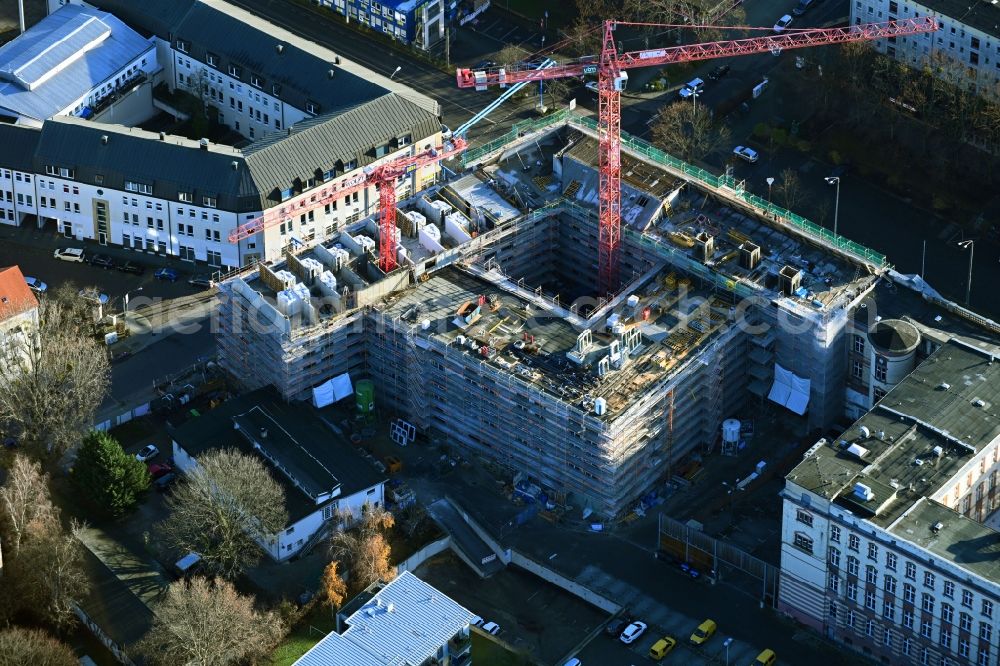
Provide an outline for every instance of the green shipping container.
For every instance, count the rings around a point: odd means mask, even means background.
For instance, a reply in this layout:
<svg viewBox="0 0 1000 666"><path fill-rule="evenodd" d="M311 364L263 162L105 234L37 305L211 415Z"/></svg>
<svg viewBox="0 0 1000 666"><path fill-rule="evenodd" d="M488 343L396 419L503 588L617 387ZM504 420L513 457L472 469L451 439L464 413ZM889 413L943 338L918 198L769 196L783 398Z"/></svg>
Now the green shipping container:
<svg viewBox="0 0 1000 666"><path fill-rule="evenodd" d="M356 383L355 393L357 409L360 414L371 414L374 410L374 383L370 380L361 380Z"/></svg>

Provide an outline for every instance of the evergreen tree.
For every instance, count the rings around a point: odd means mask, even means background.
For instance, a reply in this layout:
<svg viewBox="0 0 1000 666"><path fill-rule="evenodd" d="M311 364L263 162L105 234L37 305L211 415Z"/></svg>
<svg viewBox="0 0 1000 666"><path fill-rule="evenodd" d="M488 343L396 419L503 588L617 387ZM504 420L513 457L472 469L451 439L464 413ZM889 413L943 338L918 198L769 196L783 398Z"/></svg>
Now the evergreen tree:
<svg viewBox="0 0 1000 666"><path fill-rule="evenodd" d="M76 483L81 490L110 516L119 517L133 509L150 485L150 478L145 464L123 450L117 440L103 432L92 431L86 435L79 451L73 474Z"/></svg>

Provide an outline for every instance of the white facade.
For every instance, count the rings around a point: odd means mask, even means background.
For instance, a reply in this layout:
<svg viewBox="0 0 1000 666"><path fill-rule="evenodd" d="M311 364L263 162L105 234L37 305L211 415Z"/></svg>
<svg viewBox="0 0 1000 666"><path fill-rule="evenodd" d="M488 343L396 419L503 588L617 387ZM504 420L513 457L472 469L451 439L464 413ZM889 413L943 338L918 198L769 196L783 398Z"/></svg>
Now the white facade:
<svg viewBox="0 0 1000 666"><path fill-rule="evenodd" d="M888 20L930 16L936 17L942 27L937 32L874 42L876 49L914 68L920 67L937 53L955 62L955 73L961 75L981 93L996 94L1000 79L1000 8L982 0L957 2L953 0L921 3L910 0L851 0L851 23L883 22ZM971 25L967 15L974 11L980 23L993 27L989 32ZM951 15L943 13L946 9Z"/></svg>
<svg viewBox="0 0 1000 666"><path fill-rule="evenodd" d="M19 226L26 215L37 215L37 196L35 190L33 174L22 171L0 168L0 224L12 226Z"/></svg>

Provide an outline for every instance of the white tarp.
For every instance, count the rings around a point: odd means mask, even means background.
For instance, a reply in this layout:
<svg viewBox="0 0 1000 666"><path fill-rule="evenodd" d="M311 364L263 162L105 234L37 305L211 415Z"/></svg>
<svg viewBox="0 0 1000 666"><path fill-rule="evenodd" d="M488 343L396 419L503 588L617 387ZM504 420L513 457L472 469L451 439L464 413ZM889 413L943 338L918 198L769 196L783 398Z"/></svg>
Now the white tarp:
<svg viewBox="0 0 1000 666"><path fill-rule="evenodd" d="M803 415L807 408L809 400L811 383L809 379L800 378L779 364L775 363L774 381L768 396L770 400L787 408L799 415Z"/></svg>
<svg viewBox="0 0 1000 666"><path fill-rule="evenodd" d="M312 400L315 407L322 408L352 395L354 390L348 372L333 378L312 389Z"/></svg>

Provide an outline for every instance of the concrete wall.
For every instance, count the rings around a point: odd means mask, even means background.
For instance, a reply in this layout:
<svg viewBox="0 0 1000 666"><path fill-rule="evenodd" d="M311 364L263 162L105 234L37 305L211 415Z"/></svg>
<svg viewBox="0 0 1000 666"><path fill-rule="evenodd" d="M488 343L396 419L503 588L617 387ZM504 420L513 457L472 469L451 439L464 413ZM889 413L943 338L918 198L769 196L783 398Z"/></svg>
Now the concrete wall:
<svg viewBox="0 0 1000 666"><path fill-rule="evenodd" d="M516 551L511 551L511 564L519 567L567 591L588 603L610 613L616 613L622 608L619 604L575 582L521 554Z"/></svg>
<svg viewBox="0 0 1000 666"><path fill-rule="evenodd" d="M413 571L427 560L439 554L451 546L451 540L450 536L446 536L425 546L405 560L397 565L397 572L401 573L405 571Z"/></svg>
<svg viewBox="0 0 1000 666"><path fill-rule="evenodd" d="M116 124L128 126L137 126L155 115L156 111L153 104L152 93L153 83L147 80L129 94L113 103L94 117L92 121L97 123Z"/></svg>

